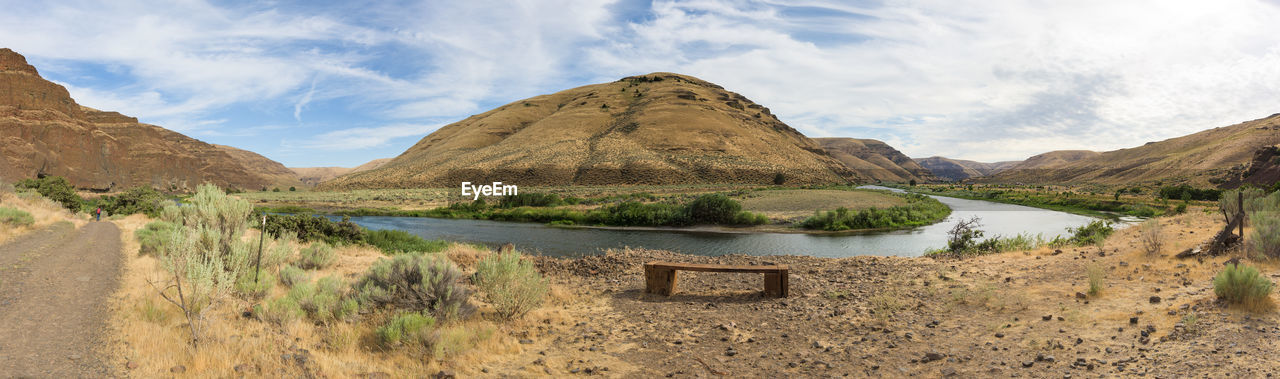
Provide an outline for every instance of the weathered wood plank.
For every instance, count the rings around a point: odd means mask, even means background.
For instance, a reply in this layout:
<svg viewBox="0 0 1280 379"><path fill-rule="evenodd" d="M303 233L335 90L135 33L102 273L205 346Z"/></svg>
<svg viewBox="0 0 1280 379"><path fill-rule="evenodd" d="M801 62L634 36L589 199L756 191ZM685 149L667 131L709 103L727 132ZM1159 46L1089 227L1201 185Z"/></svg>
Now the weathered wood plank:
<svg viewBox="0 0 1280 379"><path fill-rule="evenodd" d="M701 264L665 262L649 262L644 265L646 280L646 287L645 292L666 295L674 294L677 283L677 272L681 270L707 272L754 273L764 273L765 295L773 297L789 297L789 266L785 265L752 266Z"/></svg>

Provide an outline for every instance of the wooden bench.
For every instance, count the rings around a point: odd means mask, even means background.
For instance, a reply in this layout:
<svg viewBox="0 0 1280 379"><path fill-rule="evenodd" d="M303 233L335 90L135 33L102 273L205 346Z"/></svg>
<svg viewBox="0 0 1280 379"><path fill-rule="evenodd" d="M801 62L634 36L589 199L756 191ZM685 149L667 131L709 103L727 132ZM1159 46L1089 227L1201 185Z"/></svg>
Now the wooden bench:
<svg viewBox="0 0 1280 379"><path fill-rule="evenodd" d="M732 265L700 264L665 262L649 262L644 265L646 280L646 292L665 295L670 295L675 292L677 280L677 272L682 270L687 271L716 272L747 273L764 273L765 296L788 298L789 292L789 281L788 276L789 266L785 265L752 266Z"/></svg>

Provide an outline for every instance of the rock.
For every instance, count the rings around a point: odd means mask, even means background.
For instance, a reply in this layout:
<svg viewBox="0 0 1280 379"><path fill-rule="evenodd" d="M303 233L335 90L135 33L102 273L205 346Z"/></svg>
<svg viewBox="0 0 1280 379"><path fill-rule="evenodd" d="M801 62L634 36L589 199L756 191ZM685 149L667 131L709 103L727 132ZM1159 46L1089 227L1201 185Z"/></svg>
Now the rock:
<svg viewBox="0 0 1280 379"><path fill-rule="evenodd" d="M178 365L171 368L169 372L177 374L183 373L186 371L186 367L182 365Z"/></svg>
<svg viewBox="0 0 1280 379"><path fill-rule="evenodd" d="M1138 317L1132 317L1129 319L1129 323L1132 324L1137 324L1138 322ZM1122 331L1122 328L1121 329Z"/></svg>
<svg viewBox="0 0 1280 379"><path fill-rule="evenodd" d="M529 339L520 339L518 342L521 344L533 344L533 340Z"/></svg>
<svg viewBox="0 0 1280 379"><path fill-rule="evenodd" d="M250 371L255 371L255 366L250 364L239 364L234 367L234 371L238 373L243 373L241 374L252 372Z"/></svg>
<svg viewBox="0 0 1280 379"><path fill-rule="evenodd" d="M1003 338L1004 336L1004 334L1002 333L995 333L994 337L995 336L997 338Z"/></svg>
<svg viewBox="0 0 1280 379"><path fill-rule="evenodd" d="M1043 321L1051 321L1053 318L1053 316L1051 315L1046 315L1042 316L1042 318Z"/></svg>
<svg viewBox="0 0 1280 379"><path fill-rule="evenodd" d="M1029 368L1033 366L1035 362L1033 361L1025 361L1020 365L1025 368Z"/></svg>
<svg viewBox="0 0 1280 379"><path fill-rule="evenodd" d="M941 369L940 374L944 377L952 377L957 375L956 369L948 367L946 368Z"/></svg>
<svg viewBox="0 0 1280 379"><path fill-rule="evenodd" d="M920 363L927 363L944 359L946 355L933 351L927 353L920 359Z"/></svg>
<svg viewBox="0 0 1280 379"><path fill-rule="evenodd" d="M452 371L442 370L431 377L437 379L456 379L456 375Z"/></svg>
<svg viewBox="0 0 1280 379"><path fill-rule="evenodd" d="M1081 292L1077 292L1075 295L1076 298L1082 300L1087 298L1087 295Z"/></svg>
<svg viewBox="0 0 1280 379"><path fill-rule="evenodd" d="M133 370L133 369L137 369L139 366L136 362L130 361L125 364L126 369Z"/></svg>
<svg viewBox="0 0 1280 379"><path fill-rule="evenodd" d="M737 355L737 351L731 348L727 350L726 350L724 354L724 355L732 357L733 356Z"/></svg>
<svg viewBox="0 0 1280 379"><path fill-rule="evenodd" d="M1161 298L1158 296L1150 296L1149 299L1149 303L1156 304L1160 303L1161 302Z"/></svg>

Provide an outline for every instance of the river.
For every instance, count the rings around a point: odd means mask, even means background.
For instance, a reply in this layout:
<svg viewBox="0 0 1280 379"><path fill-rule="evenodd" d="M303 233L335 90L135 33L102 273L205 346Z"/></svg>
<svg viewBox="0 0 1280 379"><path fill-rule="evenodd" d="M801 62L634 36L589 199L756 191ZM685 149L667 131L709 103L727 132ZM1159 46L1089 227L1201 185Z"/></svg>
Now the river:
<svg viewBox="0 0 1280 379"><path fill-rule="evenodd" d="M1046 238L1067 234L1065 228L1085 225L1095 219L1089 217L1051 210L984 201L934 196L953 210L951 216L939 223L910 229L832 234L774 233L746 233L678 230L649 230L553 227L545 224L478 220L368 216L351 218L353 222L373 230L394 229L407 231L425 238L484 244L494 246L509 242L526 252L556 256L575 256L599 253L605 249L627 247L666 250L699 255L745 254L750 255L804 255L822 257L842 257L864 255L903 256L920 256L927 250L945 247L946 233L958 220L978 216L986 236L1003 235L1008 236L1020 233L1041 234ZM880 187L866 186L874 189L899 190Z"/></svg>

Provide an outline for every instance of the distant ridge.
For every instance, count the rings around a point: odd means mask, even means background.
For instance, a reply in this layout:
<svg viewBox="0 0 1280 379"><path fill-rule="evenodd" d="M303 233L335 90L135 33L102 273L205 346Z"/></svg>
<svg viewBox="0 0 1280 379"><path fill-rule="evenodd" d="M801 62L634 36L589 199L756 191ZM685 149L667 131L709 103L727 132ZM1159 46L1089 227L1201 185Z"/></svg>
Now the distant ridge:
<svg viewBox="0 0 1280 379"><path fill-rule="evenodd" d="M1254 162L1256 157L1264 156L1267 150L1280 143L1280 114L1224 127L1214 128L1183 136L1146 144L1137 147L1084 155L1082 159L1060 162L1042 167L1007 170L982 181L1014 183L1038 183L1155 184L1167 185L1184 183L1202 187L1217 186L1228 186L1232 183L1239 183L1253 171L1262 170L1267 162Z"/></svg>
<svg viewBox="0 0 1280 379"><path fill-rule="evenodd" d="M353 168L341 167L308 167L290 168L299 178L303 183L309 186L315 186L322 182L327 181L345 174L370 170L379 167L392 159L390 158L382 158L370 161Z"/></svg>
<svg viewBox="0 0 1280 379"><path fill-rule="evenodd" d="M917 158L913 160L939 178L952 181L958 181L995 174L1022 162L1019 161L1009 161L990 163L953 159L937 156L926 158Z"/></svg>
<svg viewBox="0 0 1280 379"><path fill-rule="evenodd" d="M924 182L937 180L932 173L893 147L881 141L872 139L836 138L815 138L819 145L833 157L840 161L853 170L868 177L873 180L904 183L913 180Z"/></svg>

